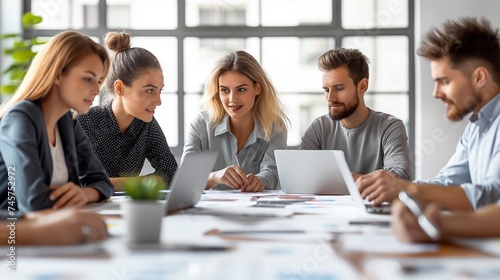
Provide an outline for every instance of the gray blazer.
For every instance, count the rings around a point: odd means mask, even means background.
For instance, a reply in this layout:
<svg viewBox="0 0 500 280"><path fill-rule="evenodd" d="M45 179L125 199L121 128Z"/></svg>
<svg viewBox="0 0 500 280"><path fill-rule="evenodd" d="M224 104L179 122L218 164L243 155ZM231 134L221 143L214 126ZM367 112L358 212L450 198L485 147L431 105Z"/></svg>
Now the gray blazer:
<svg viewBox="0 0 500 280"><path fill-rule="evenodd" d="M10 206L23 212L28 212L52 207L54 202L49 199L51 192L49 188L53 170L53 165L44 118L39 102L24 100L14 105L4 116L0 122L0 209L6 209ZM60 118L57 124L60 134L70 181L82 187L92 187L101 194L101 200L109 198L113 192L113 187L102 165L93 152L89 140L83 132L77 121L73 119L70 112ZM16 203L12 203L13 197L15 196ZM14 191L10 191L14 186Z"/></svg>

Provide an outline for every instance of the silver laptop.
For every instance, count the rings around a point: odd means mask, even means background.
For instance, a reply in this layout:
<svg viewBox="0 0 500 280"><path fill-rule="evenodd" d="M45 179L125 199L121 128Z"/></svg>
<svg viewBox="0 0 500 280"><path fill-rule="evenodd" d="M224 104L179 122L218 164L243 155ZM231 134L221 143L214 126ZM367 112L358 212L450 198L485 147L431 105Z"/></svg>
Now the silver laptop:
<svg viewBox="0 0 500 280"><path fill-rule="evenodd" d="M390 204L386 203L379 206L376 206L362 198L352 176L351 172L346 161L344 153L341 151L331 151L335 162L330 168L337 174L341 174L342 179L347 187L355 205L359 210L365 211L371 214L390 214Z"/></svg>
<svg viewBox="0 0 500 280"><path fill-rule="evenodd" d="M206 186L208 177L215 163L217 156L217 152L211 151L205 151L201 152L186 154L175 174L170 186L170 193L169 193L165 209L165 214L167 215L179 210L190 208L199 202L200 198L203 193Z"/></svg>
<svg viewBox="0 0 500 280"><path fill-rule="evenodd" d="M335 167L336 163L335 158L332 154L342 153L342 151L322 150L275 150L275 154L276 162L281 189L284 193L308 194L348 195L349 191L339 169Z"/></svg>

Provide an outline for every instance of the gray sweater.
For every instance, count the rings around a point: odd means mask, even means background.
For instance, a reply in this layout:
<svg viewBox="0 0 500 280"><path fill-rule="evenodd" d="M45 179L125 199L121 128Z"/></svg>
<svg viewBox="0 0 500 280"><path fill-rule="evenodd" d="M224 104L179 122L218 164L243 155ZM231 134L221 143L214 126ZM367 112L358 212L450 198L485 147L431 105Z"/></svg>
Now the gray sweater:
<svg viewBox="0 0 500 280"><path fill-rule="evenodd" d="M388 170L397 174L399 178L410 180L411 172L411 165L405 127L401 120L391 115L369 109L369 114L366 120L359 126L351 129L343 127L339 121L335 121L328 115L324 115L314 120L303 136L299 149L318 150L342 150L344 153L351 172L366 174L374 171L380 169Z"/></svg>

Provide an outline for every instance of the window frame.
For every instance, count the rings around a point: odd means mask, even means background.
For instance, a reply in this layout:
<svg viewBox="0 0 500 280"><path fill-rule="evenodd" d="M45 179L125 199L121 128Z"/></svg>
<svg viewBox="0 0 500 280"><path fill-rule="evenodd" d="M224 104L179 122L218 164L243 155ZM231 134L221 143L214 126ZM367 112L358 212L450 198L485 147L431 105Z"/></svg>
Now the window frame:
<svg viewBox="0 0 500 280"><path fill-rule="evenodd" d="M408 27L402 28L346 29L342 27L342 21L341 12L342 0L332 0L332 20L329 24L313 25L289 26L196 26L190 27L186 25L185 0L177 0L177 28L170 30L151 30L133 29L133 36L168 36L177 38L178 57L177 74L178 138L178 145L170 148L178 159L182 153L185 133L184 110L184 60L184 39L188 37L207 38L239 38L256 37L260 39L267 37L295 37L299 38L314 37L330 37L334 39L336 47L342 47L342 38L352 36L408 36L408 42L408 100L408 136L411 161L414 162L415 140L415 59L414 51L415 47L415 24L414 20L415 8L414 1L409 0L408 7ZM123 31L123 29L110 29L106 28L107 18L107 9L106 0L98 0L98 27L94 29L85 28L77 30L87 35L101 38L109 31ZM65 30L48 30L38 29L24 34L28 36L52 36ZM31 0L23 0L23 13L31 10ZM319 92L300 92L306 94L323 94ZM371 91L370 94L388 93ZM289 146L290 150L298 147ZM260 52L262 56L262 42ZM280 94L287 94L287 92L280 92ZM260 56L258 61L263 61Z"/></svg>

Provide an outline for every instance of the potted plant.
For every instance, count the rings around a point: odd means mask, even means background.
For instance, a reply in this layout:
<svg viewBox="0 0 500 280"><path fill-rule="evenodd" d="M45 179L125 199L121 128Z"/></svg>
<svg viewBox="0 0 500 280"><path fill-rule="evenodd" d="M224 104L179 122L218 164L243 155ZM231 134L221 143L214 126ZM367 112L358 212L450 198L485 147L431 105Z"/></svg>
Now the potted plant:
<svg viewBox="0 0 500 280"><path fill-rule="evenodd" d="M24 77L33 59L38 52L36 48L37 46L45 44L47 40L41 37L35 36L34 37L26 36L27 32L31 32L36 25L42 22L42 17L35 15L29 12L23 14L22 19L22 26L25 31L23 34L12 33L2 34L0 37L1 40L8 40L12 43L3 49L3 54L10 57L12 61L1 74L6 77L3 84L0 89L2 94L9 95L14 93Z"/></svg>
<svg viewBox="0 0 500 280"><path fill-rule="evenodd" d="M124 210L123 213L125 217L127 225L128 243L158 243L160 238L162 219L164 215L164 211L165 203L158 201L160 195L160 191L166 188L161 178L154 176L148 176L146 177L138 177L125 181L123 185L125 192L131 199L123 203Z"/></svg>

